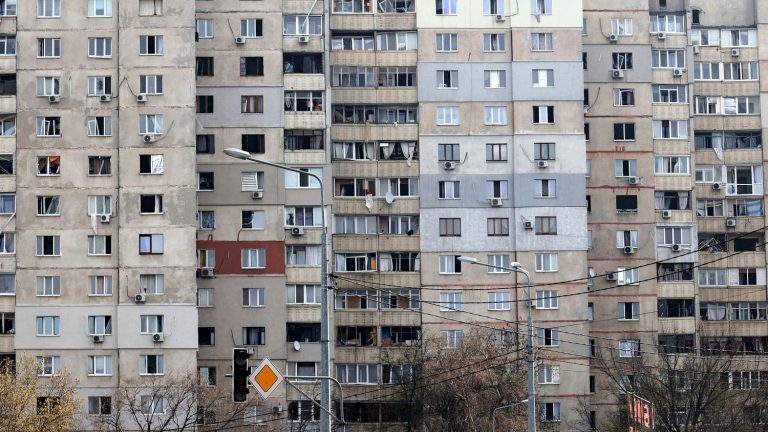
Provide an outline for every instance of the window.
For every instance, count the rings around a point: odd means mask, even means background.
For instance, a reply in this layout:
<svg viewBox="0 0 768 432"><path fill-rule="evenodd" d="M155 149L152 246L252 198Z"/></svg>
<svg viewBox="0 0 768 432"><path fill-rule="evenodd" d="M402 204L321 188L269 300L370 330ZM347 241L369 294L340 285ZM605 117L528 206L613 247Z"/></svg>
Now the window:
<svg viewBox="0 0 768 432"><path fill-rule="evenodd" d="M760 112L759 101L758 97L752 96L754 97L723 97L723 114L727 115L746 114L757 114Z"/></svg>
<svg viewBox="0 0 768 432"><path fill-rule="evenodd" d="M162 396L150 395L140 395L140 409L142 414L146 415L161 414L165 413L165 400Z"/></svg>
<svg viewBox="0 0 768 432"><path fill-rule="evenodd" d="M139 15L142 16L163 15L163 0L139 0Z"/></svg>
<svg viewBox="0 0 768 432"><path fill-rule="evenodd" d="M507 144L503 143L498 144L486 144L486 161L489 162L507 161Z"/></svg>
<svg viewBox="0 0 768 432"><path fill-rule="evenodd" d="M614 106L634 106L635 104L634 89L614 89L613 94Z"/></svg>
<svg viewBox="0 0 768 432"><path fill-rule="evenodd" d="M88 159L89 167L88 176L104 176L111 175L111 158L107 156L89 156Z"/></svg>
<svg viewBox="0 0 768 432"><path fill-rule="evenodd" d="M111 95L111 76L88 76L88 96L92 96Z"/></svg>
<svg viewBox="0 0 768 432"><path fill-rule="evenodd" d="M283 20L283 35L322 35L322 16L312 15L303 15L284 15ZM260 34L260 27L257 32ZM241 29L242 27L242 20L241 22Z"/></svg>
<svg viewBox="0 0 768 432"><path fill-rule="evenodd" d="M505 33L483 33L484 52L505 52Z"/></svg>
<svg viewBox="0 0 768 432"><path fill-rule="evenodd" d="M694 303L692 299L658 299L657 304L657 309L658 317L666 317L675 318L694 317Z"/></svg>
<svg viewBox="0 0 768 432"><path fill-rule="evenodd" d="M88 38L88 57L95 58L112 58L112 38L106 37L97 37L95 38Z"/></svg>
<svg viewBox="0 0 768 432"><path fill-rule="evenodd" d="M504 15L504 0L484 0L483 5L483 15Z"/></svg>
<svg viewBox="0 0 768 432"><path fill-rule="evenodd" d="M537 309L556 309L559 307L558 303L558 299L559 293L555 290L545 290L543 291L536 291L536 302L535 304Z"/></svg>
<svg viewBox="0 0 768 432"><path fill-rule="evenodd" d="M112 116L88 116L87 119L87 124L88 136L94 137L98 136L102 136L106 137L112 135Z"/></svg>
<svg viewBox="0 0 768 432"><path fill-rule="evenodd" d="M464 334L463 330L441 330L442 348L457 348L461 346L463 339Z"/></svg>
<svg viewBox="0 0 768 432"><path fill-rule="evenodd" d="M61 124L61 120L60 117L48 117L40 116L36 118L36 124L37 136L41 137L52 136L61 136L61 132L60 128Z"/></svg>
<svg viewBox="0 0 768 432"><path fill-rule="evenodd" d="M265 229L265 211L249 211L241 211L241 228L246 229Z"/></svg>
<svg viewBox="0 0 768 432"><path fill-rule="evenodd" d="M685 50L652 50L652 68L685 68Z"/></svg>
<svg viewBox="0 0 768 432"><path fill-rule="evenodd" d="M211 19L196 19L196 35L198 39L202 39L213 38L214 34L214 21Z"/></svg>
<svg viewBox="0 0 768 432"><path fill-rule="evenodd" d="M61 366L61 361L60 356L35 356L35 362L38 367L38 376L52 376L59 375Z"/></svg>
<svg viewBox="0 0 768 432"><path fill-rule="evenodd" d="M60 317L56 316L41 316L36 318L37 330L36 336L60 336Z"/></svg>
<svg viewBox="0 0 768 432"><path fill-rule="evenodd" d="M42 18L61 17L61 0L37 0L37 17Z"/></svg>
<svg viewBox="0 0 768 432"><path fill-rule="evenodd" d="M543 364L538 366L537 374L538 380L538 384L559 384L560 376L560 370L559 366L555 366Z"/></svg>
<svg viewBox="0 0 768 432"><path fill-rule="evenodd" d="M216 367L198 367L198 379L200 385L215 386L216 384Z"/></svg>
<svg viewBox="0 0 768 432"><path fill-rule="evenodd" d="M612 69L621 70L633 70L633 53L623 52L613 52L612 55Z"/></svg>
<svg viewBox="0 0 768 432"><path fill-rule="evenodd" d="M320 266L320 253L321 251L319 246L299 245L286 245L286 265L303 266Z"/></svg>
<svg viewBox="0 0 768 432"><path fill-rule="evenodd" d="M650 18L650 33L685 33L685 27L684 16L680 15L652 15Z"/></svg>
<svg viewBox="0 0 768 432"><path fill-rule="evenodd" d="M626 247L638 248L638 231L634 230L616 230L616 247L622 249Z"/></svg>
<svg viewBox="0 0 768 432"><path fill-rule="evenodd" d="M163 75L140 75L140 81L139 79L140 87L139 92L143 94L156 95L163 94Z"/></svg>
<svg viewBox="0 0 768 432"><path fill-rule="evenodd" d="M99 316L88 316L88 335L112 335L112 325L111 316L97 315Z"/></svg>
<svg viewBox="0 0 768 432"><path fill-rule="evenodd" d="M532 69L532 83L533 87L554 87L554 70L550 69Z"/></svg>
<svg viewBox="0 0 768 432"><path fill-rule="evenodd" d="M163 254L164 244L164 234L139 234L139 254Z"/></svg>
<svg viewBox="0 0 768 432"><path fill-rule="evenodd" d="M265 138L264 134L242 134L241 137L241 149L253 154L254 153L261 154L265 153Z"/></svg>
<svg viewBox="0 0 768 432"><path fill-rule="evenodd" d="M484 107L484 119L485 125L507 125L507 108L503 106L499 107L495 106L493 107Z"/></svg>
<svg viewBox="0 0 768 432"><path fill-rule="evenodd" d="M198 346L215 346L215 327L198 327Z"/></svg>
<svg viewBox="0 0 768 432"><path fill-rule="evenodd" d="M691 32L691 37L692 45L697 46L720 46L720 29L693 29ZM692 10L692 12L698 12L698 10Z"/></svg>
<svg viewBox="0 0 768 432"><path fill-rule="evenodd" d="M460 120L459 119L459 107L437 107L437 126L448 125L458 125Z"/></svg>
<svg viewBox="0 0 768 432"><path fill-rule="evenodd" d="M683 120L652 120L653 132L653 139L686 139L688 136L688 122Z"/></svg>
<svg viewBox="0 0 768 432"><path fill-rule="evenodd" d="M619 345L619 352L620 356L625 358L630 357L640 357L640 340L630 339L628 340L620 340Z"/></svg>
<svg viewBox="0 0 768 432"><path fill-rule="evenodd" d="M243 301L242 305L246 307L264 307L265 288L242 288L242 295Z"/></svg>
<svg viewBox="0 0 768 432"><path fill-rule="evenodd" d="M259 95L250 95L246 96L241 96L241 113L263 113L263 96Z"/></svg>
<svg viewBox="0 0 768 432"><path fill-rule="evenodd" d="M37 38L38 46L38 58L57 58L61 57L61 38Z"/></svg>
<svg viewBox="0 0 768 432"><path fill-rule="evenodd" d="M320 287L317 285L298 284L294 285L287 285L287 304L319 304L319 293Z"/></svg>
<svg viewBox="0 0 768 432"><path fill-rule="evenodd" d="M240 19L240 37L252 38L263 37L263 23L262 19ZM292 15L290 18L295 19ZM290 17L287 15L286 19Z"/></svg>
<svg viewBox="0 0 768 432"><path fill-rule="evenodd" d="M637 172L637 160L632 159L630 160L615 160L615 177L632 177L636 176Z"/></svg>
<svg viewBox="0 0 768 432"><path fill-rule="evenodd" d="M111 235L88 235L88 255L91 256L107 255L111 255Z"/></svg>
<svg viewBox="0 0 768 432"><path fill-rule="evenodd" d="M36 95L45 97L50 96L60 96L60 77L44 76L37 76L36 79Z"/></svg>
<svg viewBox="0 0 768 432"><path fill-rule="evenodd" d="M632 36L633 32L632 18L615 18L611 20L611 34L619 36Z"/></svg>
<svg viewBox="0 0 768 432"><path fill-rule="evenodd" d="M635 123L614 123L613 128L613 135L615 141L635 141Z"/></svg>
<svg viewBox="0 0 768 432"><path fill-rule="evenodd" d="M112 296L112 275L89 275L88 278L88 295L93 296Z"/></svg>
<svg viewBox="0 0 768 432"><path fill-rule="evenodd" d="M333 6L333 13L369 13L373 12L372 4L369 2L365 2L362 0L335 0Z"/></svg>
<svg viewBox="0 0 768 432"><path fill-rule="evenodd" d="M458 78L458 70L436 70L436 84L438 88L458 88L459 81Z"/></svg>
<svg viewBox="0 0 768 432"><path fill-rule="evenodd" d="M5 254L15 254L15 233L11 232L2 232L0 235L0 255Z"/></svg>
<svg viewBox="0 0 768 432"><path fill-rule="evenodd" d="M215 135L211 134L199 135L199 133L196 137L196 154L215 154Z"/></svg>
<svg viewBox="0 0 768 432"><path fill-rule="evenodd" d="M693 263L657 263L657 282L670 282L693 281Z"/></svg>
<svg viewBox="0 0 768 432"><path fill-rule="evenodd" d="M535 272L556 272L558 269L558 253L535 253Z"/></svg>
<svg viewBox="0 0 768 432"><path fill-rule="evenodd" d="M715 199L698 199L697 202L697 213L696 213L698 217L722 217L725 215L724 210L724 205L723 200Z"/></svg>
<svg viewBox="0 0 768 432"><path fill-rule="evenodd" d="M506 199L508 196L508 181L504 180L490 180L486 182L486 198L490 199L495 198L499 198Z"/></svg>
<svg viewBox="0 0 768 432"><path fill-rule="evenodd" d="M461 274L461 261L458 261L459 255L440 255L439 258L439 274Z"/></svg>
<svg viewBox="0 0 768 432"><path fill-rule="evenodd" d="M554 124L555 120L554 111L554 106L533 106L533 124Z"/></svg>
<svg viewBox="0 0 768 432"><path fill-rule="evenodd" d="M639 320L639 313L640 306L639 302L618 302L618 320Z"/></svg>
<svg viewBox="0 0 768 432"><path fill-rule="evenodd" d="M214 76L214 57L196 57L196 76Z"/></svg>
<svg viewBox="0 0 768 432"><path fill-rule="evenodd" d="M738 285L742 286L757 285L757 270L754 268L738 268Z"/></svg>
<svg viewBox="0 0 768 432"><path fill-rule="evenodd" d="M436 52L455 52L459 50L457 45L458 39L458 35L455 33L436 33Z"/></svg>
<svg viewBox="0 0 768 432"><path fill-rule="evenodd" d="M619 267L617 271L617 281L618 285L635 285L639 284L639 268L631 268Z"/></svg>
<svg viewBox="0 0 768 432"><path fill-rule="evenodd" d="M163 333L163 315L140 315L140 334L146 334Z"/></svg>
<svg viewBox="0 0 768 432"><path fill-rule="evenodd" d="M378 384L378 364L342 364L336 363L336 377L341 383L348 384Z"/></svg>
<svg viewBox="0 0 768 432"><path fill-rule="evenodd" d="M148 154L144 155L139 155L139 174L163 174L164 170L164 156L159 154ZM212 178L211 183L212 185Z"/></svg>
<svg viewBox="0 0 768 432"><path fill-rule="evenodd" d="M460 146L459 144L438 144L438 161L460 161L461 157Z"/></svg>
<svg viewBox="0 0 768 432"><path fill-rule="evenodd" d="M90 376L107 376L112 375L112 356L98 355L92 355L88 357L88 367L87 374Z"/></svg>
<svg viewBox="0 0 768 432"><path fill-rule="evenodd" d="M556 179L535 179L534 182L535 189L534 190L534 197L557 197L556 188Z"/></svg>
<svg viewBox="0 0 768 432"><path fill-rule="evenodd" d="M557 234L557 221L556 217L552 216L548 216L544 217L540 216L535 216L535 233L538 235L553 235Z"/></svg>
<svg viewBox="0 0 768 432"><path fill-rule="evenodd" d="M484 70L484 84L485 88L506 88L506 70Z"/></svg>
<svg viewBox="0 0 768 432"><path fill-rule="evenodd" d="M461 218L439 218L439 233L440 237L461 237Z"/></svg>
<svg viewBox="0 0 768 432"><path fill-rule="evenodd" d="M552 15L553 9L553 5L552 7L553 1L551 0L531 0L531 14L536 16L541 15Z"/></svg>
<svg viewBox="0 0 768 432"><path fill-rule="evenodd" d="M285 187L286 189L291 188L320 188L320 183L316 178L309 175L286 170L284 173ZM323 177L323 168L296 168L301 171L313 174L319 178Z"/></svg>
<svg viewBox="0 0 768 432"><path fill-rule="evenodd" d="M463 293L459 292L440 292L440 311L461 311L463 308Z"/></svg>
<svg viewBox="0 0 768 432"><path fill-rule="evenodd" d="M88 415L110 415L112 412L112 400L111 396L88 396L87 400L88 410Z"/></svg>
<svg viewBox="0 0 768 432"><path fill-rule="evenodd" d="M164 286L164 274L141 274L139 278L139 291L146 294L151 295L161 295L165 293Z"/></svg>
<svg viewBox="0 0 768 432"><path fill-rule="evenodd" d="M758 62L745 62L743 63L723 63L724 80L755 80L759 79L758 68Z"/></svg>
<svg viewBox="0 0 768 432"><path fill-rule="evenodd" d="M148 134L162 134L164 129L163 130L164 116L161 114L139 114L139 133L143 135Z"/></svg>
<svg viewBox="0 0 768 432"><path fill-rule="evenodd" d="M537 328L537 338L538 346L560 346L559 334L559 330L555 328Z"/></svg>
<svg viewBox="0 0 768 432"><path fill-rule="evenodd" d="M694 80L720 80L720 63L706 63L694 62Z"/></svg>
<svg viewBox="0 0 768 432"><path fill-rule="evenodd" d="M754 29L739 29L737 30L724 30L722 33L722 47L744 47L757 46L757 31Z"/></svg>
<svg viewBox="0 0 768 432"><path fill-rule="evenodd" d="M265 249L241 249L241 267L244 269L256 269L265 268Z"/></svg>
<svg viewBox="0 0 768 432"><path fill-rule="evenodd" d="M488 292L488 310L511 310L510 296L510 292Z"/></svg>
<svg viewBox="0 0 768 432"><path fill-rule="evenodd" d="M37 296L61 296L60 276L36 276L37 286Z"/></svg>
<svg viewBox="0 0 768 432"><path fill-rule="evenodd" d="M538 161L539 160L555 160L556 153L555 150L555 143L534 143L534 159Z"/></svg>
<svg viewBox="0 0 768 432"><path fill-rule="evenodd" d="M653 103L687 103L687 86L683 85L668 85L654 84L652 87L652 99Z"/></svg>
<svg viewBox="0 0 768 432"><path fill-rule="evenodd" d="M36 238L36 256L61 256L60 241L60 236L56 235L37 235Z"/></svg>
<svg viewBox="0 0 768 432"><path fill-rule="evenodd" d="M690 156L655 156L655 174L690 174Z"/></svg>
<svg viewBox="0 0 768 432"><path fill-rule="evenodd" d="M215 268L215 249L198 249L198 268L211 269Z"/></svg>
<svg viewBox="0 0 768 432"><path fill-rule="evenodd" d="M264 76L264 70L263 57L240 57L240 76Z"/></svg>
<svg viewBox="0 0 768 432"><path fill-rule="evenodd" d="M196 113L214 113L214 97L211 95L197 95L196 98Z"/></svg>
<svg viewBox="0 0 768 432"><path fill-rule="evenodd" d="M215 305L214 288L198 288L197 293L197 307L214 307Z"/></svg>
<svg viewBox="0 0 768 432"><path fill-rule="evenodd" d="M531 33L531 51L553 51L553 33Z"/></svg>
<svg viewBox="0 0 768 432"><path fill-rule="evenodd" d="M164 355L140 355L140 375L160 375L164 374Z"/></svg>
<svg viewBox="0 0 768 432"><path fill-rule="evenodd" d="M509 236L509 218L487 218L487 236Z"/></svg>
<svg viewBox="0 0 768 432"><path fill-rule="evenodd" d="M436 15L457 15L457 0L435 0L435 11Z"/></svg>
<svg viewBox="0 0 768 432"><path fill-rule="evenodd" d="M59 216L60 214L59 206L60 198L59 196L37 196L37 216Z"/></svg>
<svg viewBox="0 0 768 432"><path fill-rule="evenodd" d="M762 166L728 166L726 169L726 195L745 195L762 194Z"/></svg>
<svg viewBox="0 0 768 432"><path fill-rule="evenodd" d="M0 120L0 136L15 136L16 132L16 126L15 117L7 117Z"/></svg>
<svg viewBox="0 0 768 432"><path fill-rule="evenodd" d="M637 213L638 209L638 204L637 195L616 195L615 198L616 209L617 213Z"/></svg>

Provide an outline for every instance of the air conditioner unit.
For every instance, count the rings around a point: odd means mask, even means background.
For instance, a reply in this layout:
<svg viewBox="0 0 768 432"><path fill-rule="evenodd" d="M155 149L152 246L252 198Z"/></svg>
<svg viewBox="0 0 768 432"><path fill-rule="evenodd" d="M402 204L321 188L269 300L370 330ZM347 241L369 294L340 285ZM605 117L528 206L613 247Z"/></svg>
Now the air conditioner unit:
<svg viewBox="0 0 768 432"><path fill-rule="evenodd" d="M614 34L610 34L609 37L609 41L612 43L617 43L619 38L618 35Z"/></svg>
<svg viewBox="0 0 768 432"><path fill-rule="evenodd" d="M304 235L304 228L302 227L295 227L291 228L291 235L296 236L300 236Z"/></svg>
<svg viewBox="0 0 768 432"><path fill-rule="evenodd" d="M240 45L242 45L246 43L246 38L241 36L237 36L236 38L235 36L235 44Z"/></svg>
<svg viewBox="0 0 768 432"><path fill-rule="evenodd" d="M450 161L447 161L443 163L443 169L448 170L452 170L456 169L458 163Z"/></svg>
<svg viewBox="0 0 768 432"><path fill-rule="evenodd" d="M502 206L502 199L500 198L491 198L490 203L492 207L498 207Z"/></svg>
<svg viewBox="0 0 768 432"><path fill-rule="evenodd" d="M263 197L263 191L253 191L251 195L252 199L262 199Z"/></svg>
<svg viewBox="0 0 768 432"><path fill-rule="evenodd" d="M272 407L272 410L273 414L280 414L283 410L282 406L280 405L276 405Z"/></svg>
<svg viewBox="0 0 768 432"><path fill-rule="evenodd" d="M673 244L671 247L672 251L677 252L681 251L682 250L682 246L679 244Z"/></svg>
<svg viewBox="0 0 768 432"><path fill-rule="evenodd" d="M611 75L613 79L620 79L624 78L624 71L620 69L615 69L611 70Z"/></svg>
<svg viewBox="0 0 768 432"><path fill-rule="evenodd" d="M49 102L52 103L56 103L60 102L60 96L56 95L53 95L49 96Z"/></svg>
<svg viewBox="0 0 768 432"><path fill-rule="evenodd" d="M103 214L99 216L100 223L107 224L110 222L111 216L110 214Z"/></svg>
<svg viewBox="0 0 768 432"><path fill-rule="evenodd" d="M641 183L641 179L639 177L631 176L632 177L628 177L628 183L631 185L638 185Z"/></svg>
<svg viewBox="0 0 768 432"><path fill-rule="evenodd" d="M696 54L700 54L700 46L696 45L694 45L693 48L693 52L696 56Z"/></svg>
<svg viewBox="0 0 768 432"><path fill-rule="evenodd" d="M99 98L100 101L103 102L110 102L111 100L111 95L101 95Z"/></svg>
<svg viewBox="0 0 768 432"><path fill-rule="evenodd" d="M248 354L251 355L255 355L256 353L256 348L254 347L247 347L246 349Z"/></svg>
<svg viewBox="0 0 768 432"><path fill-rule="evenodd" d="M143 93L139 93L136 97L137 102L143 103L147 101L147 95Z"/></svg>
<svg viewBox="0 0 768 432"><path fill-rule="evenodd" d="M673 76L676 77L682 77L685 71L684 69L680 68L677 68L673 69Z"/></svg>
<svg viewBox="0 0 768 432"><path fill-rule="evenodd" d="M152 341L156 343L160 343L164 341L164 334L162 333L156 333L152 335Z"/></svg>
<svg viewBox="0 0 768 432"><path fill-rule="evenodd" d="M740 56L740 49L732 49L731 51L731 55L732 57L736 57Z"/></svg>
<svg viewBox="0 0 768 432"><path fill-rule="evenodd" d="M715 190L721 190L723 186L722 184L718 183L713 183L712 185L712 189Z"/></svg>
<svg viewBox="0 0 768 432"><path fill-rule="evenodd" d="M736 227L736 219L726 219L726 227Z"/></svg>
<svg viewBox="0 0 768 432"><path fill-rule="evenodd" d="M214 277L214 269L210 268L202 268L198 270L198 274L200 278L210 278Z"/></svg>
<svg viewBox="0 0 768 432"><path fill-rule="evenodd" d="M156 136L147 134L142 137L143 142L146 143L151 143L155 141L155 137Z"/></svg>
<svg viewBox="0 0 768 432"><path fill-rule="evenodd" d="M547 168L549 165L548 161L540 160L541 161L537 161L537 167L540 168Z"/></svg>
<svg viewBox="0 0 768 432"><path fill-rule="evenodd" d="M616 279L616 274L614 273L607 273L606 276L606 280L611 281L617 280Z"/></svg>
<svg viewBox="0 0 768 432"><path fill-rule="evenodd" d="M147 294L145 293L136 293L134 297L134 301L137 303L145 303L147 299Z"/></svg>
<svg viewBox="0 0 768 432"><path fill-rule="evenodd" d="M103 335L93 335L93 342L96 343L103 343L105 339L105 336Z"/></svg>
<svg viewBox="0 0 768 432"><path fill-rule="evenodd" d="M636 249L631 246L624 246L623 251L626 255L630 255L634 254L634 250Z"/></svg>
<svg viewBox="0 0 768 432"><path fill-rule="evenodd" d="M310 39L309 36L300 36L299 39L299 43L305 44L309 43Z"/></svg>
<svg viewBox="0 0 768 432"><path fill-rule="evenodd" d="M662 32L658 32L657 35L658 39L661 40L665 40L666 38L666 33Z"/></svg>
<svg viewBox="0 0 768 432"><path fill-rule="evenodd" d="M496 15L496 21L499 22L504 22L505 20L505 16L501 14L497 14L499 15Z"/></svg>
<svg viewBox="0 0 768 432"><path fill-rule="evenodd" d="M668 219L672 217L672 211L670 210L663 210L662 213L662 218Z"/></svg>
<svg viewBox="0 0 768 432"><path fill-rule="evenodd" d="M532 230L534 227L533 222L529 221L524 221L524 229L528 230Z"/></svg>

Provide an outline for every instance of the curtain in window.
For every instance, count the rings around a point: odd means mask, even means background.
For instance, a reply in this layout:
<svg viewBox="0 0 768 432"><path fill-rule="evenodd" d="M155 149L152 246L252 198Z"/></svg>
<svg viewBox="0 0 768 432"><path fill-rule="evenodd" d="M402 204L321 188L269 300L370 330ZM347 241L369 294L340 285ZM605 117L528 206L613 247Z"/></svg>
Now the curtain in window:
<svg viewBox="0 0 768 432"><path fill-rule="evenodd" d="M392 271L392 259L391 254L387 253L381 253L379 257L380 265L380 271L383 272L387 272Z"/></svg>
<svg viewBox="0 0 768 432"><path fill-rule="evenodd" d="M689 193L690 192L678 192L679 204L679 208L682 210L688 209Z"/></svg>
<svg viewBox="0 0 768 432"><path fill-rule="evenodd" d="M664 192L655 192L655 208L660 210L665 208L664 207Z"/></svg>
<svg viewBox="0 0 768 432"><path fill-rule="evenodd" d="M385 160L387 160L391 157L393 149L391 143L380 143L380 147L382 155Z"/></svg>

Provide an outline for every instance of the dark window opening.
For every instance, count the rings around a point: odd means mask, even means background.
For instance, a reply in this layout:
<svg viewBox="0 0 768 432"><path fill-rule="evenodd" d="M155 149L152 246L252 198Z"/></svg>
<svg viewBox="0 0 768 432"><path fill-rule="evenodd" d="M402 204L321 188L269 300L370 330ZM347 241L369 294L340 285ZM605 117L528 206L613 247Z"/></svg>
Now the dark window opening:
<svg viewBox="0 0 768 432"><path fill-rule="evenodd" d="M207 134L205 135L196 135L196 150L197 154L215 154L215 135L211 134Z"/></svg>
<svg viewBox="0 0 768 432"><path fill-rule="evenodd" d="M214 76L214 57L196 57L196 76Z"/></svg>
<svg viewBox="0 0 768 432"><path fill-rule="evenodd" d="M320 342L320 323L287 323L287 342L292 342L296 341L303 342Z"/></svg>
<svg viewBox="0 0 768 432"><path fill-rule="evenodd" d="M285 150L320 150L324 149L324 139L322 130L308 130L301 129L297 130L284 130L284 146Z"/></svg>
<svg viewBox="0 0 768 432"><path fill-rule="evenodd" d="M618 195L615 197L616 203L616 210L621 213L636 213L638 210L638 201L636 195Z"/></svg>
<svg viewBox="0 0 768 432"><path fill-rule="evenodd" d="M323 69L322 54L289 53L285 53L283 58L284 66L284 73L287 74L299 73L304 74L320 74L324 72Z"/></svg>
<svg viewBox="0 0 768 432"><path fill-rule="evenodd" d="M242 134L241 137L241 149L250 153L256 153L261 154L265 153L265 134Z"/></svg>
<svg viewBox="0 0 768 432"><path fill-rule="evenodd" d="M692 317L694 316L693 301L692 299L659 299L657 303L658 307L657 306L658 317L671 318L677 318Z"/></svg>
<svg viewBox="0 0 768 432"><path fill-rule="evenodd" d="M264 68L263 57L240 57L240 76L264 76Z"/></svg>

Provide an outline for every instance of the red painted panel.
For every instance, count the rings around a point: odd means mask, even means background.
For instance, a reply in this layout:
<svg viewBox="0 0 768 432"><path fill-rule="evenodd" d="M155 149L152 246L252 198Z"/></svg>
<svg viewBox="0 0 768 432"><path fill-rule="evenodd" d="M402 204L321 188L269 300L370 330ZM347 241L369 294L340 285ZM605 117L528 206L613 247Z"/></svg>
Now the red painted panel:
<svg viewBox="0 0 768 432"><path fill-rule="evenodd" d="M216 258L216 266L214 270L217 275L233 274L246 275L285 274L285 244L281 241L233 241L197 240L197 247L200 249L214 249ZM241 269L241 249L254 249L260 248L265 249L266 265L265 269Z"/></svg>

